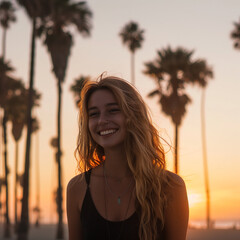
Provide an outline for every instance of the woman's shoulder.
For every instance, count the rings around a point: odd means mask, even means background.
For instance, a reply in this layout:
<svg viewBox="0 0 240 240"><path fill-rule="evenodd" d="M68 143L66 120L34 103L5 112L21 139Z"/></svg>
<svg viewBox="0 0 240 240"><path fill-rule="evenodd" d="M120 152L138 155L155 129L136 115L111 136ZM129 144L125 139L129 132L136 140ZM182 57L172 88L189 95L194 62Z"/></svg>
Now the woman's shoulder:
<svg viewBox="0 0 240 240"><path fill-rule="evenodd" d="M80 174L79 174L73 177L68 183L67 187L67 191L69 194L74 193L76 194L85 191L86 187L85 174L86 173L82 173Z"/></svg>
<svg viewBox="0 0 240 240"><path fill-rule="evenodd" d="M178 197L186 195L186 188L185 183L183 179L183 178L176 174L172 172L166 170L165 175L166 173L166 180L164 184L165 193L167 194L169 200L178 198Z"/></svg>
<svg viewBox="0 0 240 240"><path fill-rule="evenodd" d="M166 170L166 173L167 179L169 183L172 187L181 187L179 188L184 187L185 189L185 183L183 179L183 178L176 174L170 171Z"/></svg>
<svg viewBox="0 0 240 240"><path fill-rule="evenodd" d="M188 204L187 194L185 184L183 178L178 175L169 171L166 172L169 184L168 183L167 194L167 202L165 210L165 219L164 234L167 240L168 239L186 239L186 233L188 222L188 217L189 213Z"/></svg>

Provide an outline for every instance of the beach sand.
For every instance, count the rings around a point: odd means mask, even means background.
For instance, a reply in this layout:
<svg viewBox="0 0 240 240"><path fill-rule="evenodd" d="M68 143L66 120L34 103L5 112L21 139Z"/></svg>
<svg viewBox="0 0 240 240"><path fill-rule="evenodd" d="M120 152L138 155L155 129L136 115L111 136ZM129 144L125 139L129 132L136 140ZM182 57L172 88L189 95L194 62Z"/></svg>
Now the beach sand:
<svg viewBox="0 0 240 240"><path fill-rule="evenodd" d="M188 229L187 238L187 240L240 240L240 230L232 229L213 229L209 230L203 229Z"/></svg>
<svg viewBox="0 0 240 240"><path fill-rule="evenodd" d="M187 240L240 240L240 230L232 229L213 229L209 230L201 229L188 229L187 238ZM37 228L33 226L30 228L29 235L29 240L55 240L56 238L56 226L54 225L42 225L38 228ZM0 230L0 240L6 240L6 238L3 238L3 229L1 225ZM65 232L65 238L63 239L67 240L67 227L65 224L64 228ZM7 239L10 240L15 240L17 239L14 233L12 233L12 237Z"/></svg>

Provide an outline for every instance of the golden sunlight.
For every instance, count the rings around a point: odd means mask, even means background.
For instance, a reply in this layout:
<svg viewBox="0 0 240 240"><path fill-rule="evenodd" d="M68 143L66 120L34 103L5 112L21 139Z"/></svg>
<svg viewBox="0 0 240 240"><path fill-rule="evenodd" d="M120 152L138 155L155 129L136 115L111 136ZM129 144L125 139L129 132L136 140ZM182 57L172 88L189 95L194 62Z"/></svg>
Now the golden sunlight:
<svg viewBox="0 0 240 240"><path fill-rule="evenodd" d="M198 203L203 201L203 198L201 194L197 193L190 192L189 194L188 192L188 197L189 205L190 209L191 207L195 207L193 206Z"/></svg>

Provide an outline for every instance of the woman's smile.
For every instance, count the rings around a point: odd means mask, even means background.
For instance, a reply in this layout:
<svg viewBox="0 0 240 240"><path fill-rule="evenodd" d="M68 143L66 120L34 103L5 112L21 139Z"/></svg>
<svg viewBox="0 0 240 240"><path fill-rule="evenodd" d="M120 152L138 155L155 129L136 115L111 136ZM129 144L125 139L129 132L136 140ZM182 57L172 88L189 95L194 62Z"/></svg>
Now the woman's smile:
<svg viewBox="0 0 240 240"><path fill-rule="evenodd" d="M99 135L102 136L106 136L114 134L116 131L117 133L117 129L107 129L109 130L104 130L99 132Z"/></svg>

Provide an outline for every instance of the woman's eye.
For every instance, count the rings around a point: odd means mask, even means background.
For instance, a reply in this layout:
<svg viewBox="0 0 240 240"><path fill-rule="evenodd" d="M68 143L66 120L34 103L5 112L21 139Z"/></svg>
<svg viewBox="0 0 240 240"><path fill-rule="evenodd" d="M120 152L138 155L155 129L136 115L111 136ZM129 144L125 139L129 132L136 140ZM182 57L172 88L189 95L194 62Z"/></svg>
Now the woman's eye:
<svg viewBox="0 0 240 240"><path fill-rule="evenodd" d="M111 114L112 113L115 113L120 111L120 109L116 108L112 109L110 109Z"/></svg>
<svg viewBox="0 0 240 240"><path fill-rule="evenodd" d="M98 112L90 112L89 115L89 117L93 117L97 116Z"/></svg>

